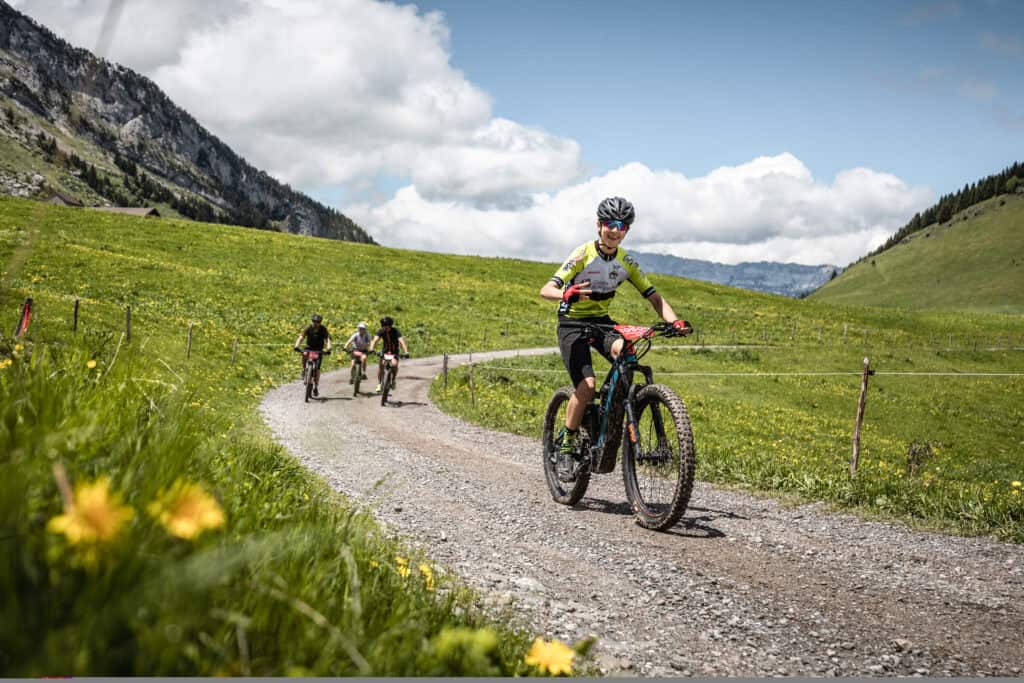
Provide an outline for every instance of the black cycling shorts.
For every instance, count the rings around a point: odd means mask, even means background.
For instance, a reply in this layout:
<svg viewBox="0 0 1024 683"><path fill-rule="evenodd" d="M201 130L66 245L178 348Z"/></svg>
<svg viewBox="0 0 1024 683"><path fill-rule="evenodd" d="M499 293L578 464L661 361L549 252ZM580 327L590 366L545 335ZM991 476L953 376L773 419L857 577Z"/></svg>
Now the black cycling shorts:
<svg viewBox="0 0 1024 683"><path fill-rule="evenodd" d="M611 328L616 323L608 316L597 318L574 319L566 318L560 319L557 333L559 346L564 364L569 373L574 388L586 377L595 377L590 347L594 346L599 353L611 363L611 348L614 342L623 337Z"/></svg>

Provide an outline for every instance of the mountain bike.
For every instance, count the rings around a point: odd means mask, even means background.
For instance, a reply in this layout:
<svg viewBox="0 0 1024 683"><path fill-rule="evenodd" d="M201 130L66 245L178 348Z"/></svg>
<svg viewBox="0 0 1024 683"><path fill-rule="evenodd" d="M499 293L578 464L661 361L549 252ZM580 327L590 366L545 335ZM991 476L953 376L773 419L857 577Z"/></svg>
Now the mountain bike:
<svg viewBox="0 0 1024 683"><path fill-rule="evenodd" d="M379 356L383 361L383 377L381 383L381 406L386 406L388 397L390 392L394 387L394 370L393 366L395 359L400 355L389 352L382 352L372 351L373 354ZM400 357L404 358L408 358L409 354L401 354Z"/></svg>
<svg viewBox="0 0 1024 683"><path fill-rule="evenodd" d="M309 402L315 388L317 377L317 372L322 362L322 356L331 354L329 351L314 350L308 348L304 349L294 349L302 355L303 364L302 379L304 386L305 402Z"/></svg>
<svg viewBox="0 0 1024 683"><path fill-rule="evenodd" d="M347 348L346 351L355 361L350 370L350 379L349 383L353 385L353 396L359 396L359 390L363 376L363 361L355 356L356 349L349 350ZM362 352L364 355L368 355L368 352Z"/></svg>
<svg viewBox="0 0 1024 683"><path fill-rule="evenodd" d="M692 430L686 406L680 397L668 386L654 383L652 369L638 362L650 349L654 336L670 337L680 335L670 323L657 323L649 327L617 325L612 328L626 339L622 351L614 361L594 400L586 406L575 450L570 456L561 454L566 408L574 387L562 387L555 392L546 409L543 428L543 465L548 486L554 501L573 506L584 496L592 475L614 471L620 442L622 446L622 469L627 497L637 522L647 529L664 530L674 525L686 510L693 487L696 455ZM643 376L643 384L634 383L636 372ZM592 323L580 323L584 327L609 327Z"/></svg>

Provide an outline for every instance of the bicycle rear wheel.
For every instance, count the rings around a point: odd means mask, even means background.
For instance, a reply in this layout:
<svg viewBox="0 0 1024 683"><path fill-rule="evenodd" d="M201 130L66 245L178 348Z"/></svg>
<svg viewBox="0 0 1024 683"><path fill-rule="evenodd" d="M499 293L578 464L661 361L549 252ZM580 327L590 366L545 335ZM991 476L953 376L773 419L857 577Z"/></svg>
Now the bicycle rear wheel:
<svg viewBox="0 0 1024 683"><path fill-rule="evenodd" d="M560 453L562 429L565 423L565 414L568 402L574 393L572 387L562 387L556 391L548 404L544 419L543 430L543 465L546 480L553 499L557 502L567 505L574 505L583 497L589 484L591 474L588 462L581 462ZM591 440L585 426L581 425L577 443L577 452L588 453L590 448Z"/></svg>
<svg viewBox="0 0 1024 683"><path fill-rule="evenodd" d="M391 389L392 375L391 369L390 368L385 371L382 384L381 401L381 406L386 406L388 396Z"/></svg>
<svg viewBox="0 0 1024 683"><path fill-rule="evenodd" d="M643 527L656 530L665 530L676 524L686 510L693 488L696 455L691 425L685 403L666 385L652 384L643 387L637 392L634 406L637 430L626 439L622 464L626 493L637 521Z"/></svg>

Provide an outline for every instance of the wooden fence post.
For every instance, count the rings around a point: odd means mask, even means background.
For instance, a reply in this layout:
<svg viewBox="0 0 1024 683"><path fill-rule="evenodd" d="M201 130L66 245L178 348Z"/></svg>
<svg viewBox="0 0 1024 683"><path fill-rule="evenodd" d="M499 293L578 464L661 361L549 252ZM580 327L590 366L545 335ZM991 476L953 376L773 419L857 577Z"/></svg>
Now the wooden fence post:
<svg viewBox="0 0 1024 683"><path fill-rule="evenodd" d="M126 309L126 322L125 339L126 343L130 343L131 339L131 306L127 304Z"/></svg>
<svg viewBox="0 0 1024 683"><path fill-rule="evenodd" d="M448 383L448 361L449 357L447 352L443 352L443 367L442 365L444 382L443 387L446 392L447 391Z"/></svg>
<svg viewBox="0 0 1024 683"><path fill-rule="evenodd" d="M191 348L192 344L193 322L190 322L188 328L187 334L186 355L186 359L190 359Z"/></svg>
<svg viewBox="0 0 1024 683"><path fill-rule="evenodd" d="M851 477L856 475L858 465L860 449L860 434L866 400L866 396L869 375L874 373L869 368L869 359L865 357L863 366L861 387L856 416L853 438L853 446L850 464L850 473Z"/></svg>
<svg viewBox="0 0 1024 683"><path fill-rule="evenodd" d="M79 316L79 308L80 304L79 297L76 296L74 301L73 312L73 333L77 333L78 322Z"/></svg>
<svg viewBox="0 0 1024 683"><path fill-rule="evenodd" d="M475 396L474 373L474 365L471 361L469 364L469 385L470 393L471 403L475 408Z"/></svg>
<svg viewBox="0 0 1024 683"><path fill-rule="evenodd" d="M238 348L238 342L237 337L234 337L232 346L231 361L231 365L235 364L237 348Z"/></svg>

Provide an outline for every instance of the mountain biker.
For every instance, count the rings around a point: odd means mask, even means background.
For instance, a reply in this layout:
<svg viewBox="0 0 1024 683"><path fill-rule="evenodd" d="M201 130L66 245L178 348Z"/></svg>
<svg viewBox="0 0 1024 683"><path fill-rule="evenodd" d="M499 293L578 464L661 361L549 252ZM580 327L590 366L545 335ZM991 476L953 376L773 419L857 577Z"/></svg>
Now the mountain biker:
<svg viewBox="0 0 1024 683"><path fill-rule="evenodd" d="M609 361L618 356L624 344L623 337L610 328L616 323L607 315L617 287L627 280L635 287L664 321L673 324L678 333L685 335L693 331L689 323L677 317L670 305L655 289L636 261L620 246L635 219L635 207L623 197L610 197L601 201L597 209L598 239L578 246L540 291L540 297L559 302L558 341L564 364L570 375L575 390L567 405L561 448L563 454L574 453L579 429L586 405L592 400L595 390L595 380L590 345L594 346ZM595 323L596 327L584 328L584 323Z"/></svg>
<svg viewBox="0 0 1024 683"><path fill-rule="evenodd" d="M359 363L361 373L361 379L366 379L366 357L370 347L371 337L368 332L367 323L362 322L358 323L356 332L352 334L346 342L344 348L352 351L352 367ZM348 383L352 383L351 377Z"/></svg>
<svg viewBox="0 0 1024 683"><path fill-rule="evenodd" d="M302 351L301 343L302 339L306 338L306 349L330 353L332 345L330 333L322 323L323 317L319 314L312 314L311 319L311 324L304 329L297 338L294 344L294 351ZM322 361L322 355L315 360L313 396L318 396L318 384L320 376L320 368Z"/></svg>
<svg viewBox="0 0 1024 683"><path fill-rule="evenodd" d="M388 315L380 319L381 327L370 342L370 352L374 349L378 341L382 341L382 353L391 353L395 355L392 365L393 370L392 377L392 389L396 386L395 380L398 373L398 367L399 347L408 358L408 351L406 342L400 331L395 327L393 319ZM378 365L378 384L375 390L379 393L382 389L383 371L383 358L381 358Z"/></svg>

